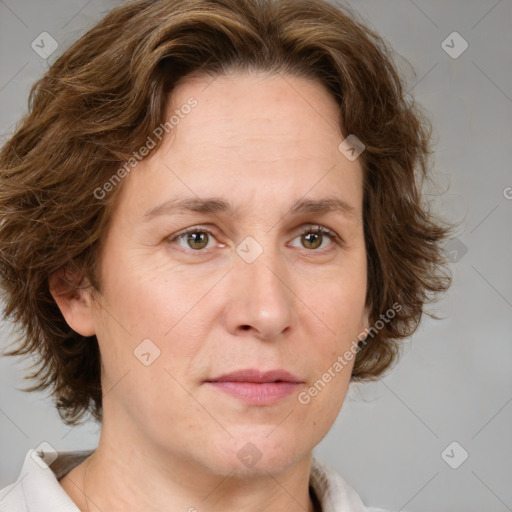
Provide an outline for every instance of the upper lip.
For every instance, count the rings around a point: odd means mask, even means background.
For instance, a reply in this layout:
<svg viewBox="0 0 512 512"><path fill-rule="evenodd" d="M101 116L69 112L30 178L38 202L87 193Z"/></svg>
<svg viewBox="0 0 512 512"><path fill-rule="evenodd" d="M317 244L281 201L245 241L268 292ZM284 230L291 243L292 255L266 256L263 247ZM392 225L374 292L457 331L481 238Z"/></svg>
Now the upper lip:
<svg viewBox="0 0 512 512"><path fill-rule="evenodd" d="M291 383L302 383L303 381L296 376L285 370L279 369L267 371L262 371L255 369L245 369L228 373L211 379L207 379L207 382L239 382L262 383L286 382Z"/></svg>

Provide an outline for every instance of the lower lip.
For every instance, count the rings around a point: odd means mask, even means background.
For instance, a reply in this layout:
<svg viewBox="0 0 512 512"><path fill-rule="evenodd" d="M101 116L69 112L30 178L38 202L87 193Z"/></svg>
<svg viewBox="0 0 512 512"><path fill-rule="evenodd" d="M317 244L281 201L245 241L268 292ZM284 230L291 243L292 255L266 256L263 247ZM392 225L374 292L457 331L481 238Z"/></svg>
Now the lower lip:
<svg viewBox="0 0 512 512"><path fill-rule="evenodd" d="M260 383L247 382L220 381L216 382L208 382L208 384L221 391L231 395L249 404L262 406L275 404L275 403L297 391L300 383L284 382Z"/></svg>

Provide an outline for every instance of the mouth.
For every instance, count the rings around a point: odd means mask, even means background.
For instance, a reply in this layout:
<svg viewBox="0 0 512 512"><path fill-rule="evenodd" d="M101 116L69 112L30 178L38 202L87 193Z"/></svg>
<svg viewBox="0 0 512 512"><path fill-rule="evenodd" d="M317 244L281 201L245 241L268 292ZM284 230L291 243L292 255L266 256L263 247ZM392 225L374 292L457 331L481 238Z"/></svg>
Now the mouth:
<svg viewBox="0 0 512 512"><path fill-rule="evenodd" d="M287 371L283 370L273 370L264 372L256 369L246 369L225 374L205 381L206 384L216 390L229 395L241 401L251 405L262 406L272 405L287 397L296 391L304 383L301 379Z"/></svg>

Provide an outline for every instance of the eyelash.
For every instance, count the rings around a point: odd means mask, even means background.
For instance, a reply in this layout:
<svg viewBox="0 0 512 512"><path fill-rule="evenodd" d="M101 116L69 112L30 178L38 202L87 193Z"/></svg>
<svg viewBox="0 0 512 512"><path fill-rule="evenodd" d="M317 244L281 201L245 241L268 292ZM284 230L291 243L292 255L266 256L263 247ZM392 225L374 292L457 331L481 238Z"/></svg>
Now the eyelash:
<svg viewBox="0 0 512 512"><path fill-rule="evenodd" d="M308 226L297 236L303 236L307 234L312 234L326 236L333 242L339 246L343 246L344 242L337 234L323 226L318 225L314 226ZM194 226L183 231L173 236L168 238L168 242L174 242L187 235L193 233L205 233L214 238L215 238L214 234L208 229L198 226ZM204 249L195 250L190 248L183 248L186 250L198 254L206 252L206 250ZM306 251L322 253L328 248L322 249L305 249Z"/></svg>

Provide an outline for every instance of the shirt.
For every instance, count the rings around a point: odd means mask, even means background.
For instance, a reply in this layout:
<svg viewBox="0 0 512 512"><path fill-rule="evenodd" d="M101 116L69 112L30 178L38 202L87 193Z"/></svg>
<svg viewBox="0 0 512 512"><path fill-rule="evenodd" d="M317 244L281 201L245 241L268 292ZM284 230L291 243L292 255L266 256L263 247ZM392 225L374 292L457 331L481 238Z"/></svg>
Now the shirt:
<svg viewBox="0 0 512 512"><path fill-rule="evenodd" d="M63 477L75 467L92 454L93 450L85 451L59 452L55 460L55 452L45 453L31 449L27 454L20 474L17 480L0 491L0 512L81 512L61 486L58 480ZM310 479L310 485L317 497L323 512L388 512L378 508L366 508L355 490L345 482L343 478L330 467L313 458Z"/></svg>

